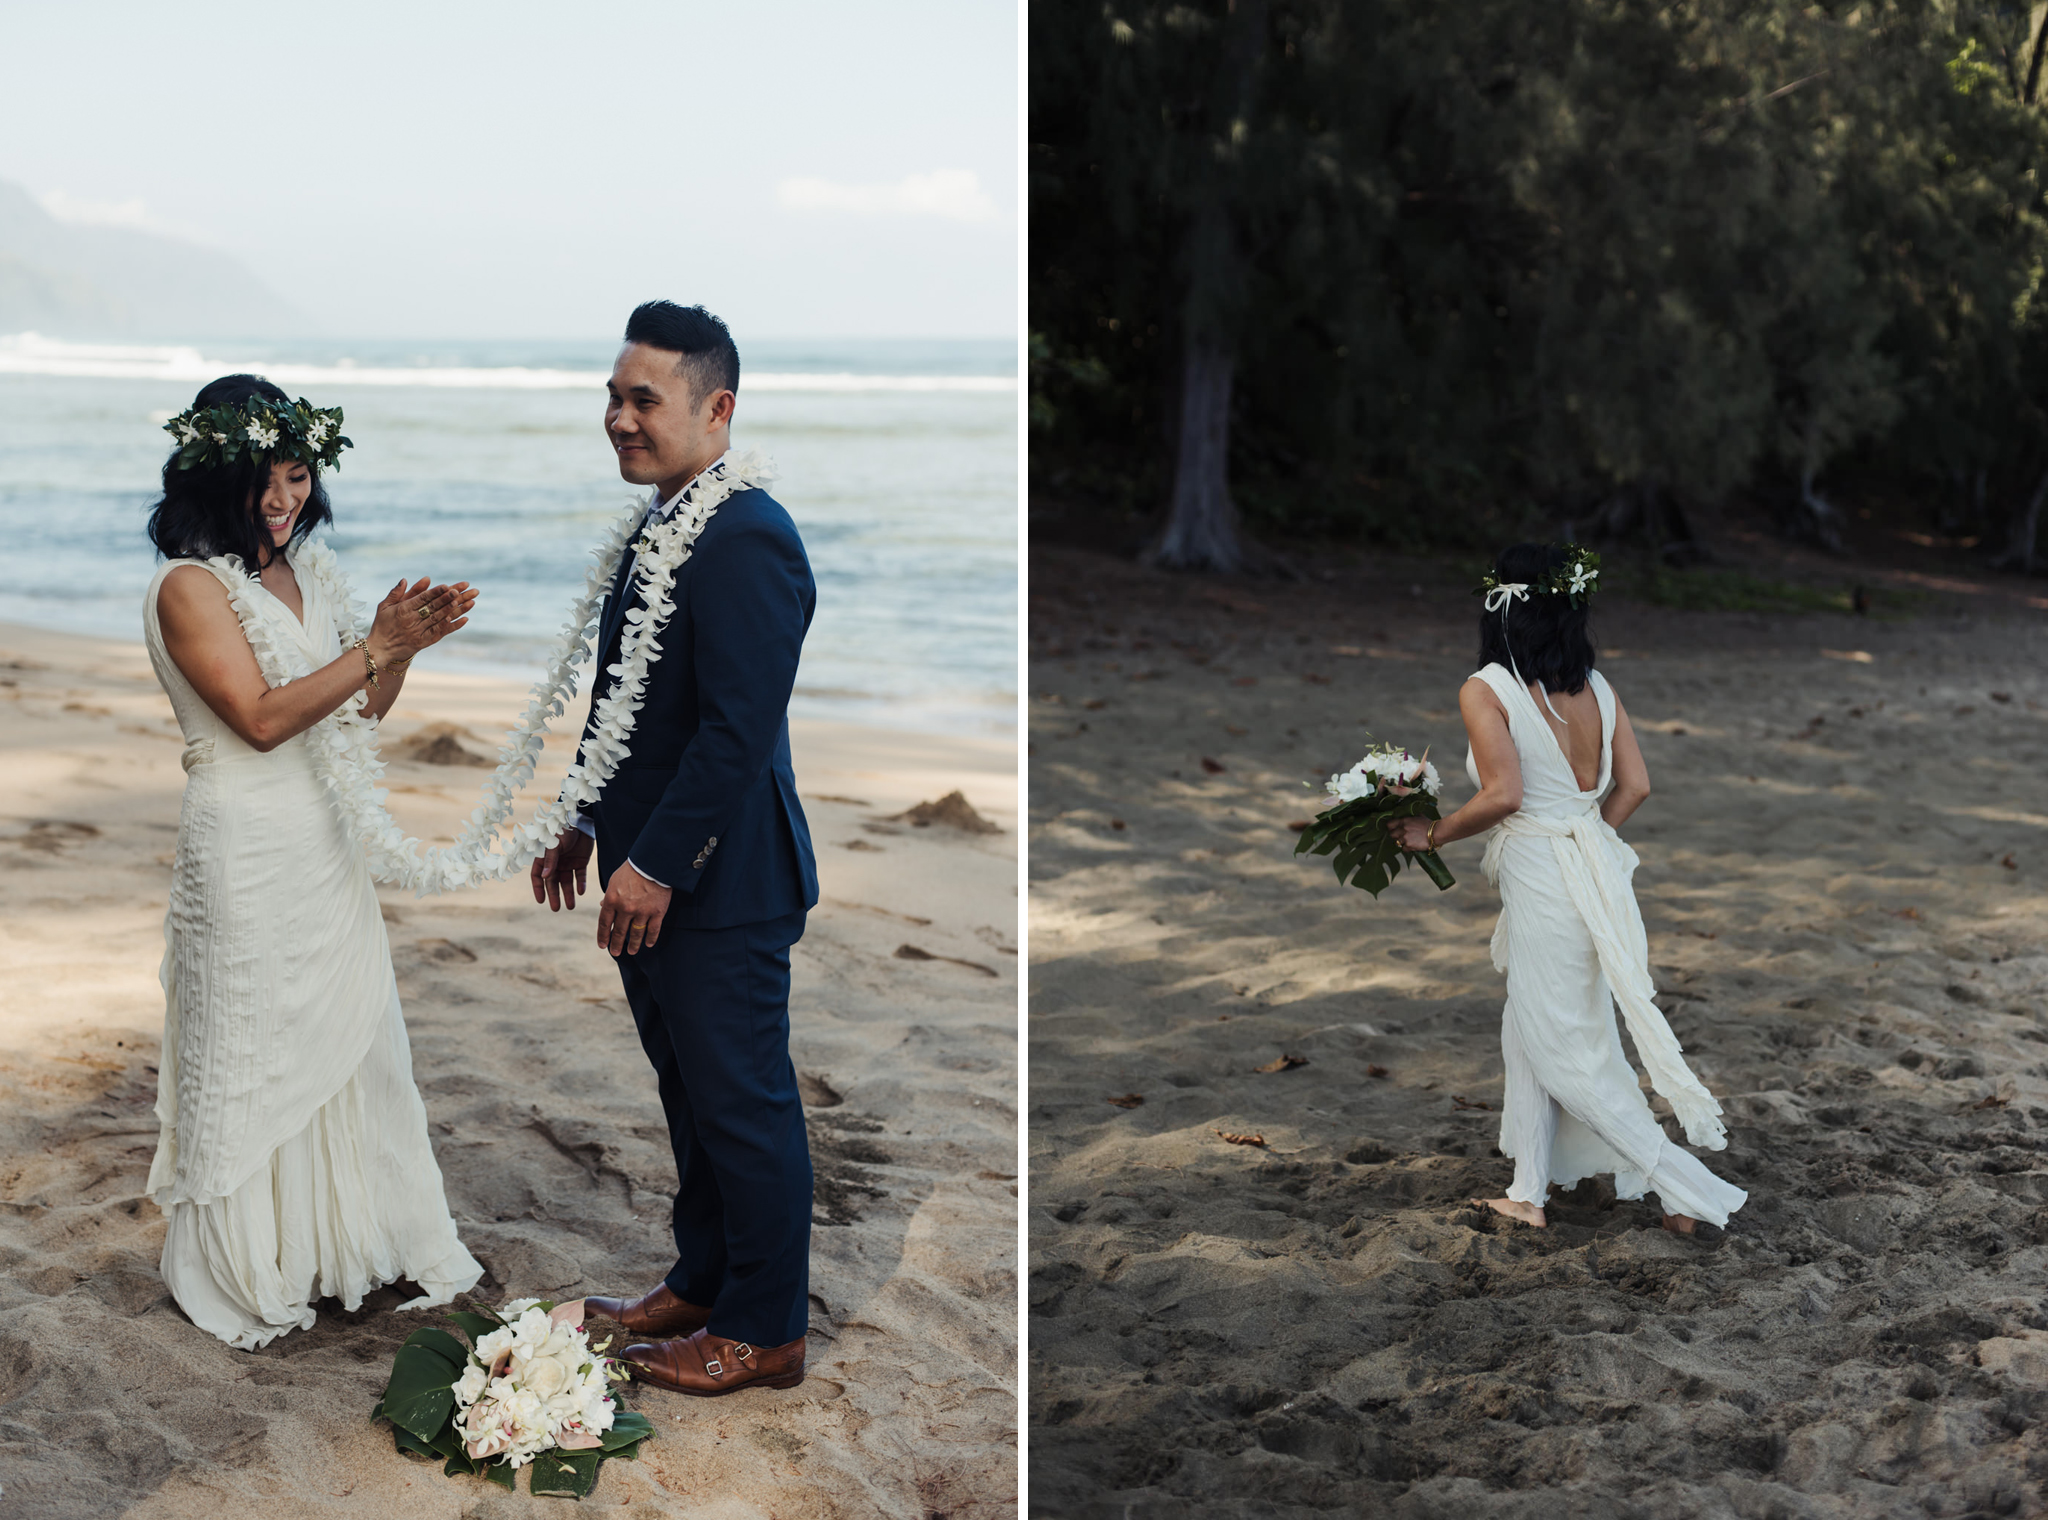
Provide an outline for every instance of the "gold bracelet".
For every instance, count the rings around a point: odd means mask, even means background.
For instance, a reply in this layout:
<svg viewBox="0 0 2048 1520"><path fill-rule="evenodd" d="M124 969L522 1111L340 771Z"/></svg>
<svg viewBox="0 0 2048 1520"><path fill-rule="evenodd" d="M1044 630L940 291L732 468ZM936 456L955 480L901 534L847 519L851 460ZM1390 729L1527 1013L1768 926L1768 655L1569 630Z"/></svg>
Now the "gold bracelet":
<svg viewBox="0 0 2048 1520"><path fill-rule="evenodd" d="M1440 820L1432 819L1426 831L1426 850L1433 851L1434 847L1433 839L1434 829Z"/></svg>
<svg viewBox="0 0 2048 1520"><path fill-rule="evenodd" d="M374 689L379 688L378 667L368 648L368 641L366 637L359 637L352 647L362 653L366 666L368 686Z"/></svg>

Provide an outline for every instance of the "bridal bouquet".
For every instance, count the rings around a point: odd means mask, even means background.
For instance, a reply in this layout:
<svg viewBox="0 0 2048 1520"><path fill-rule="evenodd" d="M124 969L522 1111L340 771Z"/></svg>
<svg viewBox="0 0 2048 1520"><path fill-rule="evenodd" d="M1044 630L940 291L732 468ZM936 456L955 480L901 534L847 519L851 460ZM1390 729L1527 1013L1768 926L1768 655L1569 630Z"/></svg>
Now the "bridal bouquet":
<svg viewBox="0 0 2048 1520"><path fill-rule="evenodd" d="M654 1433L648 1418L616 1408L609 1385L628 1378L623 1364L602 1354L610 1339L592 1346L582 1325L584 1303L518 1299L495 1311L452 1311L449 1316L471 1339L470 1348L442 1329L417 1330L400 1346L384 1396L371 1414L392 1421L398 1450L445 1460L445 1475L476 1474L513 1491L518 1468L531 1464L531 1492L582 1498L593 1491L605 1457L637 1458L639 1443Z"/></svg>
<svg viewBox="0 0 2048 1520"><path fill-rule="evenodd" d="M1406 856L1385 827L1390 820L1439 817L1437 799L1442 785L1434 766L1400 749L1384 746L1373 750L1349 770L1332 776L1324 789L1337 800L1302 829L1295 854L1336 855L1332 865L1339 880L1378 896L1401 870ZM1418 852L1413 858L1442 891L1455 882L1436 851Z"/></svg>

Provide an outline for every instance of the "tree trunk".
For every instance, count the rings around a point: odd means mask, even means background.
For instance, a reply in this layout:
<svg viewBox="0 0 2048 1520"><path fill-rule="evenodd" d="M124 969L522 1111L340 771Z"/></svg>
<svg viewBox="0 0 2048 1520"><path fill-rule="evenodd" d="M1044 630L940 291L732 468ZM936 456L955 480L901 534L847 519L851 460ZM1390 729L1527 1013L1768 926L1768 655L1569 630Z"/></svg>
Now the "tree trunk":
<svg viewBox="0 0 2048 1520"><path fill-rule="evenodd" d="M2024 574L2032 574L2037 564L2036 549L2040 520L2044 502L2048 500L2048 472L2044 472L2023 513L2014 520L2005 553L1994 561L1994 567L2019 571Z"/></svg>
<svg viewBox="0 0 2048 1520"><path fill-rule="evenodd" d="M1245 195L1243 152L1254 110L1258 70L1266 50L1266 0L1228 0L1229 29L1213 80L1205 140L1197 149L1200 176L1183 246L1181 395L1169 516L1162 534L1141 557L1143 564L1239 574L1280 565L1242 540L1239 515L1229 490L1230 416L1237 356L1235 340L1246 294L1245 251L1240 245L1239 217ZM1229 126L1225 157L1215 157L1225 142L1218 129Z"/></svg>
<svg viewBox="0 0 2048 1520"><path fill-rule="evenodd" d="M1211 339L1190 336L1183 356L1180 413L1174 479L1169 517L1162 536L1143 556L1146 563L1163 567L1237 573L1251 569L1239 534L1239 515L1230 494L1228 472L1234 357Z"/></svg>
<svg viewBox="0 0 2048 1520"><path fill-rule="evenodd" d="M1838 509L1815 489L1816 472L1810 468L1801 471L1797 527L1800 536L1807 538L1829 552L1839 555L1845 552L1840 531L1841 518Z"/></svg>

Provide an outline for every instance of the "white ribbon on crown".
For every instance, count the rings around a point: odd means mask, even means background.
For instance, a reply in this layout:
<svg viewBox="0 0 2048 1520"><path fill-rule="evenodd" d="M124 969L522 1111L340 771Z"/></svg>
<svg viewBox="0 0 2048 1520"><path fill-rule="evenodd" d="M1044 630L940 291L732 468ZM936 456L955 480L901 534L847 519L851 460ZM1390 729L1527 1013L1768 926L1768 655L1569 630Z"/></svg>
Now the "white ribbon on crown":
<svg viewBox="0 0 2048 1520"><path fill-rule="evenodd" d="M1504 583L1494 587L1485 594L1484 610L1489 613L1500 611L1504 618L1510 599L1528 600L1530 587L1528 583Z"/></svg>

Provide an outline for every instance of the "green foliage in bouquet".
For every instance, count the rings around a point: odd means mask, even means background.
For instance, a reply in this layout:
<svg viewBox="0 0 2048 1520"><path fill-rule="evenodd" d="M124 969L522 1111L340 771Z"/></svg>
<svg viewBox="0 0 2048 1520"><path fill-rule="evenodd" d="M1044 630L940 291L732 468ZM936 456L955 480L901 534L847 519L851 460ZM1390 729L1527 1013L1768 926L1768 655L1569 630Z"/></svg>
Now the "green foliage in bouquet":
<svg viewBox="0 0 2048 1520"><path fill-rule="evenodd" d="M442 1329L426 1328L413 1332L396 1353L388 1386L370 1417L390 1420L399 1452L443 1460L445 1476L478 1475L508 1491L516 1491L517 1470L499 1458L470 1458L456 1426L455 1386L471 1360L471 1349ZM654 1434L652 1422L644 1415L619 1409L597 1448L579 1450L549 1449L532 1458L530 1492L581 1499L594 1491L605 1458L638 1459L640 1443ZM499 1315L480 1305L473 1311L451 1311L449 1316L474 1342L507 1324ZM538 1306L550 1312L555 1305L543 1300Z"/></svg>
<svg viewBox="0 0 2048 1520"><path fill-rule="evenodd" d="M1339 881L1365 890L1377 898L1410 859L1387 831L1387 821L1409 818L1436 819L1440 816L1436 799L1419 788L1399 797L1385 792L1338 803L1317 815L1301 832L1294 854L1335 855L1332 865ZM1456 882L1436 851L1417 852L1412 858L1441 890L1448 890Z"/></svg>

